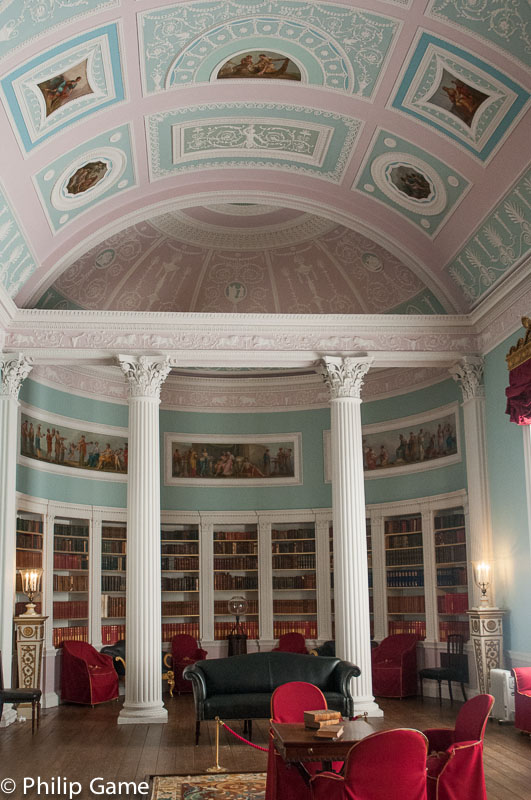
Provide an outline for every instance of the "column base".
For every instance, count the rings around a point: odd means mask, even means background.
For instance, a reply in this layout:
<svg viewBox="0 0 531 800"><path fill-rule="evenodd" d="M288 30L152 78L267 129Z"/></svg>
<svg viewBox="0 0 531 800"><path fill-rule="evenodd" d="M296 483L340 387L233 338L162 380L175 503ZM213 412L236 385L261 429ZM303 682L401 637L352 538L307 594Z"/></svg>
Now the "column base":
<svg viewBox="0 0 531 800"><path fill-rule="evenodd" d="M0 723L0 727L6 727L13 723L17 721L18 717L16 710L14 709L12 705L6 704L4 708Z"/></svg>
<svg viewBox="0 0 531 800"><path fill-rule="evenodd" d="M369 717L383 717L384 715L383 711L374 700L361 700L354 697L354 716L361 714L367 713Z"/></svg>
<svg viewBox="0 0 531 800"><path fill-rule="evenodd" d="M127 707L125 704L118 716L117 724L144 724L167 723L168 719L168 714L167 709L163 706L158 705L148 706L140 705Z"/></svg>

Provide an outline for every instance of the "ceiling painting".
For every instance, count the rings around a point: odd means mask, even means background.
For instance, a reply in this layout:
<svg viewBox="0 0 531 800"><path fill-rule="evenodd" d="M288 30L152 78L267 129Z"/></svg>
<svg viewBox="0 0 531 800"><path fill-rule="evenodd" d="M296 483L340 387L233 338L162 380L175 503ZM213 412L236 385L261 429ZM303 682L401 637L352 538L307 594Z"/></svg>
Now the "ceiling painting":
<svg viewBox="0 0 531 800"><path fill-rule="evenodd" d="M385 131L379 131L372 148L360 173L355 184L355 189L391 207L417 225L429 236L433 238L455 209L471 185L463 176L446 164L420 148Z"/></svg>
<svg viewBox="0 0 531 800"><path fill-rule="evenodd" d="M263 54L255 51L229 59L223 64L215 75L215 79L275 79L301 81L301 71L297 64L288 57L267 49Z"/></svg>
<svg viewBox="0 0 531 800"><path fill-rule="evenodd" d="M1 184L0 185L0 281L8 295L12 297L16 295L20 288L37 267L36 263L25 235L18 222L14 212L9 203Z"/></svg>
<svg viewBox="0 0 531 800"><path fill-rule="evenodd" d="M249 16L249 3L229 0L221 5L203 1L143 12L140 16L141 48L144 55L144 75L145 91L149 93L191 84L210 81L221 65L240 54L245 55L254 50L279 49L305 69L308 82L368 98L372 95L400 24L398 20L367 11L329 3L309 3L302 0L290 0L278 5L262 0L252 3L253 15Z"/></svg>
<svg viewBox="0 0 531 800"><path fill-rule="evenodd" d="M39 171L33 178L51 228L55 232L72 222L95 204L132 187L135 182L129 127L125 125L104 133L62 156Z"/></svg>
<svg viewBox="0 0 531 800"><path fill-rule="evenodd" d="M480 37L504 51L511 57L519 59L526 64L530 64L531 48L531 37L529 27L529 0L505 0L501 2L489 2L489 0L431 0L426 13L433 18L454 26L463 28L476 37Z"/></svg>
<svg viewBox="0 0 531 800"><path fill-rule="evenodd" d="M2 79L3 100L12 125L23 148L27 152L54 134L96 110L104 109L124 99L124 88L122 78L118 40L117 25L109 25L61 44L46 53L15 69Z"/></svg>
<svg viewBox="0 0 531 800"><path fill-rule="evenodd" d="M198 106L151 115L147 120L152 180L183 172L218 167L242 167L258 169L276 168L293 172L313 174L334 182L340 182L355 140L361 128L360 120L329 112L323 112L300 106L254 103L229 103Z"/></svg>
<svg viewBox="0 0 531 800"><path fill-rule="evenodd" d="M424 32L420 37L392 103L392 107L423 121L456 141L483 161L487 160L511 130L529 99L529 93L498 70L462 49Z"/></svg>
<svg viewBox="0 0 531 800"><path fill-rule="evenodd" d="M0 60L14 50L64 25L83 18L103 10L119 6L121 0L88 0L82 3L62 0L42 0L38 2L34 0L3 0L0 4Z"/></svg>
<svg viewBox="0 0 531 800"><path fill-rule="evenodd" d="M474 305L483 294L491 289L499 280L531 251L531 170L528 170L511 191L494 209L447 267L448 273L461 289L470 305Z"/></svg>

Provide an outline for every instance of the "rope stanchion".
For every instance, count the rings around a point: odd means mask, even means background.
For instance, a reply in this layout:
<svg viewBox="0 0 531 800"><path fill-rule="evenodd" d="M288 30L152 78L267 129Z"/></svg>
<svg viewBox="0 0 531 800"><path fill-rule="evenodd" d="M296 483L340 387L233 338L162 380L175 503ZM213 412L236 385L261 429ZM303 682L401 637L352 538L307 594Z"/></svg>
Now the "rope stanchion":
<svg viewBox="0 0 531 800"><path fill-rule="evenodd" d="M223 727L234 736L245 743L254 748L268 753L268 748L257 745L251 742L238 734L217 716L215 717L216 725L216 763L214 766L207 768L206 772L213 773L226 772L227 769L219 765L219 732L221 727Z"/></svg>
<svg viewBox="0 0 531 800"><path fill-rule="evenodd" d="M238 734L225 723L220 721L221 726L225 727L228 731L241 741L256 749L261 751L268 752L268 748L257 745L251 742Z"/></svg>

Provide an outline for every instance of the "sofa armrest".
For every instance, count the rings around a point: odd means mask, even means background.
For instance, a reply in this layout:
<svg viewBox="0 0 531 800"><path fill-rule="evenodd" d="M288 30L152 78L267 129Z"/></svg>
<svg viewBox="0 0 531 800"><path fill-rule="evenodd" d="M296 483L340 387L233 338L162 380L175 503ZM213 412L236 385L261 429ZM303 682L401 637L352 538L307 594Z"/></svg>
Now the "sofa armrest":
<svg viewBox="0 0 531 800"><path fill-rule="evenodd" d="M184 668L182 675L184 679L192 681L193 694L197 720L202 720L204 717L204 703L207 697L207 688L203 672L198 664L194 663L189 665Z"/></svg>
<svg viewBox="0 0 531 800"><path fill-rule="evenodd" d="M341 661L336 667L333 673L333 678L336 691L340 692L343 696L347 698L348 712L348 716L353 716L354 712L354 698L350 691L351 679L360 676L361 672L358 666L346 661Z"/></svg>

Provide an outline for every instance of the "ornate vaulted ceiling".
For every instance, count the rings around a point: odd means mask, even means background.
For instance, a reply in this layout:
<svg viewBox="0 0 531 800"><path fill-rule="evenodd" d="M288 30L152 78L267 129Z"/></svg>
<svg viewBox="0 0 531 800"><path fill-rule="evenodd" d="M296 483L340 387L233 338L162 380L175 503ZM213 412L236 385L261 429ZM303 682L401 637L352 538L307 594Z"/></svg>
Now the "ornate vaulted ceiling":
<svg viewBox="0 0 531 800"><path fill-rule="evenodd" d="M524 263L530 244L531 177L527 169L529 149L529 3L525 0L376 0L359 3L246 0L180 2L159 0L0 0L0 94L1 98L0 261L3 287L20 307L154 311L443 314L469 311Z"/></svg>

